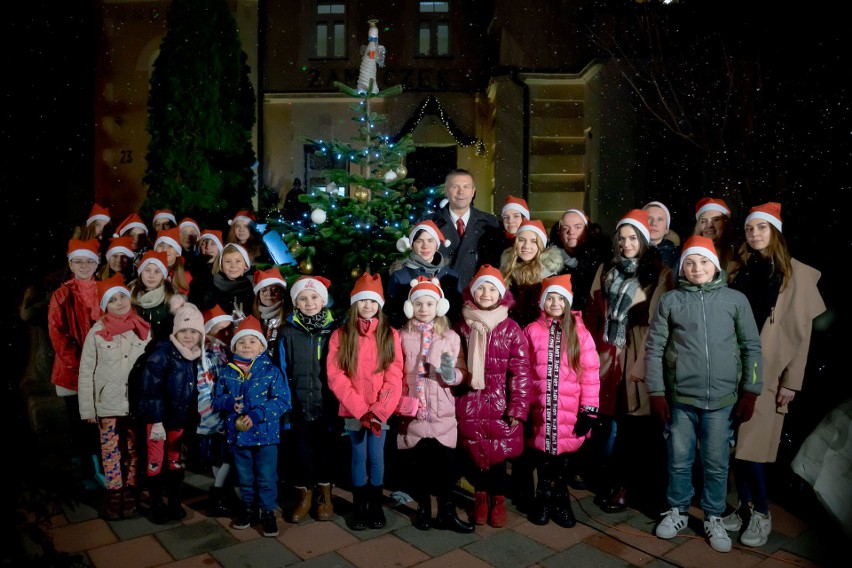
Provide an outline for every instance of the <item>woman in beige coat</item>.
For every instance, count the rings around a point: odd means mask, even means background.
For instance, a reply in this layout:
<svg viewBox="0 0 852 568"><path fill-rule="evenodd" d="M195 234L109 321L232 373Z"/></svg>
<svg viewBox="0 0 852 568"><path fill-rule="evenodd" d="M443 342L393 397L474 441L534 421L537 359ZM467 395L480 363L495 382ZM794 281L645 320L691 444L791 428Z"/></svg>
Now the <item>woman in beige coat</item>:
<svg viewBox="0 0 852 568"><path fill-rule="evenodd" d="M813 320L826 309L817 287L820 272L792 258L782 234L781 205L770 202L752 208L745 222L746 241L740 249L739 268L732 273L730 286L744 293L749 300L761 333L761 346L763 358L763 391L757 400L753 418L738 427L733 466L734 475L742 509L724 517L727 530L739 530L743 523L741 512L750 518L740 540L745 545L755 547L765 545L771 530L771 519L768 509L765 464L775 462L785 416L791 402L802 387L810 342Z"/></svg>
<svg viewBox="0 0 852 568"><path fill-rule="evenodd" d="M612 513L622 511L627 507L628 471L638 463L652 463L654 468L643 468L641 474L632 476L637 499L645 496L648 507L655 507L663 503L666 485L666 449L658 424L650 415L650 404L644 380L644 349L650 319L662 294L674 288L673 274L650 243L650 232L648 211L635 209L627 213L617 224L613 246L617 253L612 263L599 268L592 285L590 301L584 316L584 321L595 340L600 360L600 403L599 416L606 422L615 422L616 434L611 455L607 460L605 448L608 427L593 433L591 448L597 448L597 455L585 455L585 459L607 462L603 492L598 492L598 502L603 510Z"/></svg>

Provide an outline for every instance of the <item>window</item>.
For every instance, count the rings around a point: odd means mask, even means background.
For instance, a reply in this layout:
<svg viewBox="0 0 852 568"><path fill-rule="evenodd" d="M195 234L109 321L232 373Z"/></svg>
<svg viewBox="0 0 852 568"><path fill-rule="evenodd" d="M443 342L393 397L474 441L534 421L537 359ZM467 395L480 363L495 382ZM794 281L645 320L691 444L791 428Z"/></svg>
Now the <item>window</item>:
<svg viewBox="0 0 852 568"><path fill-rule="evenodd" d="M338 0L316 0L314 56L320 58L344 58L346 54L345 2Z"/></svg>
<svg viewBox="0 0 852 568"><path fill-rule="evenodd" d="M420 1L419 6L419 34L417 55L423 57L449 56L450 52L449 41L449 1Z"/></svg>
<svg viewBox="0 0 852 568"><path fill-rule="evenodd" d="M325 148L315 144L304 144L306 179L306 191L312 193L316 190L325 191L327 185L331 181L329 175L332 170L348 170L349 166L349 161L348 156L342 156L334 155ZM339 193L344 196L346 188L341 188L343 191Z"/></svg>

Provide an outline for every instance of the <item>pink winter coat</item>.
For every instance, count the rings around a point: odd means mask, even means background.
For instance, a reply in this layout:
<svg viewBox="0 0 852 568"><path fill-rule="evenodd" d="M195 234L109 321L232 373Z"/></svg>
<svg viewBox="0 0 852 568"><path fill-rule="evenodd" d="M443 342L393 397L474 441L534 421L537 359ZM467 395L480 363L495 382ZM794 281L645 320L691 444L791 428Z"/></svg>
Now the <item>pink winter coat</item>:
<svg viewBox="0 0 852 568"><path fill-rule="evenodd" d="M329 353L327 361L328 385L340 402L339 415L344 417L360 418L370 411L382 422L386 422L396 408L401 396L402 386L402 354L398 331L392 328L394 347L397 357L384 372L375 372L377 365L377 350L376 331L378 320L373 318L365 326L363 321L359 321L358 354L358 366L354 377L350 377L337 365L337 353L339 349L341 329L335 329L329 341Z"/></svg>
<svg viewBox="0 0 852 568"><path fill-rule="evenodd" d="M415 417L401 416L397 444L399 449L411 449L423 438L435 438L444 447L455 448L457 444L457 435L456 402L451 387L460 383L468 377L468 373L459 335L449 328L440 338L433 335L428 360L428 378L424 381L426 404L429 414L428 420L420 420ZM421 334L417 329L410 329L406 326L400 333L404 368L403 395L416 398L417 367L420 356ZM441 378L439 371L442 353L450 353L455 361L455 376L453 382L447 383Z"/></svg>
<svg viewBox="0 0 852 568"><path fill-rule="evenodd" d="M562 348L559 369L557 399L555 416L548 418L547 401L549 395L547 378L548 360L549 331L553 319L542 312L537 320L526 326L525 332L530 344L530 360L532 383L532 393L529 419L534 435L525 441L528 446L544 451L547 424L555 419L557 440L556 454L578 451L588 435L580 437L573 433L580 406L598 407L600 386L599 371L599 359L593 338L583 323L581 311L572 311L580 344L580 375L568 365L566 349Z"/></svg>

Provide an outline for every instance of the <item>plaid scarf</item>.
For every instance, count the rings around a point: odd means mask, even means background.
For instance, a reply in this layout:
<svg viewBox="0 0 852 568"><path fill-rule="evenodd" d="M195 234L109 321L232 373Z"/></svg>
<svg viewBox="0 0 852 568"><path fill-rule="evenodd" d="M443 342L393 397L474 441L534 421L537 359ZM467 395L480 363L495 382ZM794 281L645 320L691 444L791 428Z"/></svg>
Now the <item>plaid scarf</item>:
<svg viewBox="0 0 852 568"><path fill-rule="evenodd" d="M414 321L414 327L421 332L420 353L418 358L416 384L415 390L419 404L417 415L418 420L425 421L429 419L429 410L427 404L425 382L428 377L427 362L433 335L433 322L423 323L425 322Z"/></svg>

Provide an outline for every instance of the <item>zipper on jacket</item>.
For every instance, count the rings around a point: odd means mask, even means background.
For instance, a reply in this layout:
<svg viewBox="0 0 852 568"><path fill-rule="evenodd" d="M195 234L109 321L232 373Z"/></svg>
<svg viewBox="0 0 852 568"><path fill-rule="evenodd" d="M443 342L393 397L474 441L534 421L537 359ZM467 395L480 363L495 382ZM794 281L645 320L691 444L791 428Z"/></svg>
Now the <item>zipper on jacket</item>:
<svg viewBox="0 0 852 568"><path fill-rule="evenodd" d="M707 373L706 378L706 388L705 409L709 408L710 392L710 378L711 374L710 364L709 341L709 336L707 328L706 307L705 296L703 288L698 291L699 292L702 308L702 317L704 326L705 340L704 344L705 352L706 369Z"/></svg>

